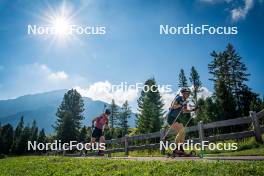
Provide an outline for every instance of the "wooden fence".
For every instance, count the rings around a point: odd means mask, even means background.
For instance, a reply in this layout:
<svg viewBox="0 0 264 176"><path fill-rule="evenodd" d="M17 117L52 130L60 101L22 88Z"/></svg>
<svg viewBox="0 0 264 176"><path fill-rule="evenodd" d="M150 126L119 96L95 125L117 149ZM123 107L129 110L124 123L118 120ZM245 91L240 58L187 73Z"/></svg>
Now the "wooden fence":
<svg viewBox="0 0 264 176"><path fill-rule="evenodd" d="M205 124L204 125L202 121L197 124L199 125L188 127L186 129L186 133L194 132L198 131L199 137L192 139L194 143L205 141L213 142L217 141L230 140L241 139L254 136L257 142L262 143L262 133L264 133L264 126L260 125L259 121L264 115L264 109L258 113L254 112L250 112L250 116L248 116L232 119L220 121ZM113 145L117 144L123 147L115 147L111 149L107 149L104 153L111 155L111 153L120 152L125 152L125 156L129 154L129 151L138 150L151 149L155 149L160 147L160 143L153 143L142 145L136 146L138 145L129 145L130 141L131 142L146 140L157 139L162 140L163 130L157 132L146 134L139 135L135 136L126 136L121 138L106 140L106 145ZM212 136L205 136L205 130L223 127L233 126L240 125L244 124L252 124L253 130L237 132L225 134L221 134ZM97 154L97 152L88 152L87 156L92 156ZM68 154L64 152L64 155L69 156L73 155L76 156L79 154ZM168 134L170 135L176 132L172 131Z"/></svg>

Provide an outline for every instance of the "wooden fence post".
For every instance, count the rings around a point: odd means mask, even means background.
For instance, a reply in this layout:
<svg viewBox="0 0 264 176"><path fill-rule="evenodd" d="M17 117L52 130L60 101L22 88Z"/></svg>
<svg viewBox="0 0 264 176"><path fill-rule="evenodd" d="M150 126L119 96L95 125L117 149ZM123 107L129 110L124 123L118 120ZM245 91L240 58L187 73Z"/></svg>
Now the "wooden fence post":
<svg viewBox="0 0 264 176"><path fill-rule="evenodd" d="M109 151L107 155L109 157L111 157L111 153ZM112 139L110 139L111 142L110 143L108 146L109 148L110 144L113 144L112 143ZM110 145L112 146L114 145ZM113 147L111 147L111 148L112 148Z"/></svg>
<svg viewBox="0 0 264 176"><path fill-rule="evenodd" d="M256 112L250 111L250 117L251 117L254 130L255 138L257 142L262 143L263 143L261 132L261 130L258 118L257 117Z"/></svg>
<svg viewBox="0 0 264 176"><path fill-rule="evenodd" d="M160 143L161 141L165 142L165 140L163 138L163 134L164 136L165 129L160 129ZM165 149L164 148L159 152L163 155L165 155Z"/></svg>
<svg viewBox="0 0 264 176"><path fill-rule="evenodd" d="M204 139L204 135L203 122L201 121L199 122L198 123L198 127L199 137L201 144L203 143ZM200 151L199 157L203 158L204 156L204 150L205 149L201 148L201 153Z"/></svg>
<svg viewBox="0 0 264 176"><path fill-rule="evenodd" d="M198 121L198 129L200 142L202 143L203 139L204 141L204 136L203 123L201 120L199 123Z"/></svg>
<svg viewBox="0 0 264 176"><path fill-rule="evenodd" d="M128 147L129 147L128 139L128 135L125 135L125 155L128 156L129 155L129 151Z"/></svg>

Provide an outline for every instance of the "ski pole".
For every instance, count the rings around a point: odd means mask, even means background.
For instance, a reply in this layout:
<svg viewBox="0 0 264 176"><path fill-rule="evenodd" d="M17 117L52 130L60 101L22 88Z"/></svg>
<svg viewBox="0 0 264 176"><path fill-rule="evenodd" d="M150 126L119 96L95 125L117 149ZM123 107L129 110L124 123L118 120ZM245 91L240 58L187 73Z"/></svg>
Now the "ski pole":
<svg viewBox="0 0 264 176"><path fill-rule="evenodd" d="M181 114L183 110L184 106L184 105L181 107L181 110L175 119L172 124L169 128L168 131L167 130L162 138L163 141L165 138L166 138L170 131L172 126L177 120ZM186 125L188 124L191 119L192 118L190 118ZM184 101L186 102L182 104L188 104L186 103L189 101ZM173 105L175 101L175 98L172 103Z"/></svg>
<svg viewBox="0 0 264 176"><path fill-rule="evenodd" d="M194 115L191 115L191 116L185 125L184 129L185 128L186 128L190 122L190 121L196 117L195 113ZM191 113L194 111L195 111L194 109ZM197 108L196 106L195 109Z"/></svg>
<svg viewBox="0 0 264 176"><path fill-rule="evenodd" d="M187 126L193 118L194 117L190 117L185 126L183 127L186 128Z"/></svg>
<svg viewBox="0 0 264 176"><path fill-rule="evenodd" d="M107 106L108 105L104 104L103 113L105 112Z"/></svg>
<svg viewBox="0 0 264 176"><path fill-rule="evenodd" d="M174 120L172 124L169 128L165 133L163 137L162 138L163 141L167 136L169 133L171 129L174 124L174 122L175 124L177 120L181 114L183 110L183 107L182 107L179 113Z"/></svg>

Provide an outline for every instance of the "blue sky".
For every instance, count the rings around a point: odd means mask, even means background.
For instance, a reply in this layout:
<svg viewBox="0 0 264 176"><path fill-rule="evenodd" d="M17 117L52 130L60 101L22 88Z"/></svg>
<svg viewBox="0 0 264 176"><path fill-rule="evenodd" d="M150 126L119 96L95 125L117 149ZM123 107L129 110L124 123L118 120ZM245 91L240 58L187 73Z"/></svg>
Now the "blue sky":
<svg viewBox="0 0 264 176"><path fill-rule="evenodd" d="M178 74L182 67L188 76L191 66L195 66L200 74L203 85L212 91L214 86L209 80L207 65L212 59L209 54L214 50L219 51L224 49L228 42L232 43L245 62L251 75L248 84L255 92L264 95L263 75L264 61L263 57L264 5L263 0L195 0L191 1L157 0L131 0L97 1L93 0L67 1L39 1L19 0L15 1L0 0L0 99L14 98L23 95L65 88L78 87L89 90L89 86L101 82L107 81L111 84L144 82L148 78L154 76L159 84L173 84L173 90L177 90ZM52 42L53 37L31 36L27 34L27 25L32 24L46 25L45 17L53 13L59 14L62 5L68 9L68 15L73 16L71 20L74 24L87 25L100 25L106 27L106 35L96 36L81 35L73 39ZM187 23L197 25L208 24L214 26L238 26L238 35L159 35L159 25L185 26Z"/></svg>

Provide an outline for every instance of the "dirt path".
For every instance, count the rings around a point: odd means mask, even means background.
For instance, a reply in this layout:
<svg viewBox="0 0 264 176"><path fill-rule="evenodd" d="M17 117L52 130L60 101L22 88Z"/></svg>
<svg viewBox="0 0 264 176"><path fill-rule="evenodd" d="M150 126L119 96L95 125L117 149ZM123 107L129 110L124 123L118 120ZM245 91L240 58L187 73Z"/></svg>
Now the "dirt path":
<svg viewBox="0 0 264 176"><path fill-rule="evenodd" d="M264 156L221 156L217 157L206 157L202 158L196 157L178 157L174 158L158 157L104 157L102 158L112 159L116 159L120 160L120 159L124 160L128 160L145 161L180 161L197 160L201 161L216 160L220 160L237 161L250 161L263 160L264 162ZM100 158L98 157L90 157L93 158Z"/></svg>

